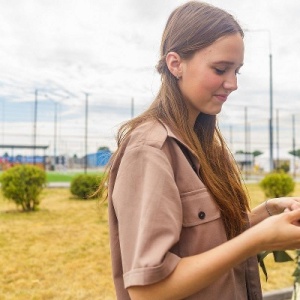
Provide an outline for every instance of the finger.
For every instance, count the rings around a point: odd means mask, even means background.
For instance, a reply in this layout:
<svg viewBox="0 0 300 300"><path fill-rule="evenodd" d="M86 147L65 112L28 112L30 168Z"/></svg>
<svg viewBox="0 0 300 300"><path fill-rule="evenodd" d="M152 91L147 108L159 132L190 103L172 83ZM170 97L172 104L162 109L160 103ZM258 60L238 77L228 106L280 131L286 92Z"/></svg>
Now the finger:
<svg viewBox="0 0 300 300"><path fill-rule="evenodd" d="M300 227L300 221L298 220L291 223L292 224L296 226Z"/></svg>
<svg viewBox="0 0 300 300"><path fill-rule="evenodd" d="M293 210L300 209L300 203L298 202L294 202L291 206L291 210Z"/></svg>
<svg viewBox="0 0 300 300"><path fill-rule="evenodd" d="M300 218L300 210L299 208L289 212L288 213L288 214L290 218L291 222L298 221Z"/></svg>

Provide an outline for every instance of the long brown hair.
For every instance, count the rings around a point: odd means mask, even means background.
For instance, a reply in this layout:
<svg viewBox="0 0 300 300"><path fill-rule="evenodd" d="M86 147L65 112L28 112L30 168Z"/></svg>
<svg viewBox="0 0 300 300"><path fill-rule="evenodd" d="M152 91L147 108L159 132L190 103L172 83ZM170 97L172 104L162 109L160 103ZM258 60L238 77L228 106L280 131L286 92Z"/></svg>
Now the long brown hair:
<svg viewBox="0 0 300 300"><path fill-rule="evenodd" d="M162 38L160 52L160 58L157 69L161 76L161 87L153 103L144 113L122 125L118 132L117 141L119 146L138 125L149 119L160 119L176 131L196 155L200 163L200 177L219 206L228 238L232 238L242 232L245 228L246 220L245 215L249 209L248 199L240 179L240 174L231 154L217 126L216 116L200 113L192 129L188 124L188 110L179 88L177 80L170 72L166 63L166 55L171 51L178 53L182 59L190 59L195 52L210 45L222 36L239 33L243 36L243 32L240 26L230 14L214 6L196 1L190 1L180 6L172 12L167 22ZM118 154L118 149L112 159Z"/></svg>

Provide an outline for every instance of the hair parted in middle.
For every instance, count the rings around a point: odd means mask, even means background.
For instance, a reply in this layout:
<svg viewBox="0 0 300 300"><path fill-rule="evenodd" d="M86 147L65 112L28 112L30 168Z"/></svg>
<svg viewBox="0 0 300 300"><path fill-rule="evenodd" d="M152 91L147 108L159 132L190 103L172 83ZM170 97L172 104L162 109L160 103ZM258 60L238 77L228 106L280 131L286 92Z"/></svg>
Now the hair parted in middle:
<svg viewBox="0 0 300 300"><path fill-rule="evenodd" d="M122 125L118 133L118 146L140 124L147 120L161 120L172 128L192 150L200 163L200 177L219 207L228 238L232 238L244 230L247 222L245 215L249 209L248 197L241 181L240 173L228 148L218 128L215 115L199 114L193 128L189 125L188 109L178 85L178 79L169 71L166 61L166 57L169 52L176 52L183 60L190 60L196 52L209 46L222 37L239 33L243 37L243 31L233 16L221 9L205 3L196 1L190 1L175 9L171 14L166 24L161 41L160 54L157 70L161 76L161 85L158 93L153 103L144 113Z"/></svg>

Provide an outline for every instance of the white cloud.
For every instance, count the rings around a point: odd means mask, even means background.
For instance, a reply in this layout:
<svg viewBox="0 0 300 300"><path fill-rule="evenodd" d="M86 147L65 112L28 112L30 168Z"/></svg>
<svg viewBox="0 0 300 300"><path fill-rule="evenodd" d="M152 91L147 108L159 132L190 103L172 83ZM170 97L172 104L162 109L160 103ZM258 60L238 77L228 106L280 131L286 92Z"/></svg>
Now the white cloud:
<svg viewBox="0 0 300 300"><path fill-rule="evenodd" d="M56 1L44 0L10 1L0 0L0 87L0 112L2 100L7 108L12 101L33 101L35 88L39 90L39 101L46 101L45 93L65 107L62 115L69 120L66 115L77 117L77 121L83 132L84 120L84 92L88 92L91 111L90 131L96 144L97 139L112 144L116 125L130 117L131 109L131 97L135 98L136 114L149 105L157 91L159 84L159 77L154 69L158 60L161 35L169 14L174 8L185 1L107 0L73 0ZM300 63L299 57L300 38L298 13L300 9L300 3L295 0L282 1L238 0L210 0L209 3L222 7L232 13L240 22L243 27L249 29L266 29L270 31L273 60L274 107L286 108L295 113L299 110L300 86ZM256 118L268 120L269 90L269 38L267 32L246 32L245 41L245 63L239 79L240 88L229 100L224 112L228 116L236 116L235 121L242 124L240 108L246 106L253 111ZM10 114L4 117L1 111L0 122L9 123ZM43 130L51 130L51 126L42 126ZM54 114L51 107L47 114ZM66 130L73 127L66 124ZM44 113L39 111L40 119ZM26 142L31 142L29 137Z"/></svg>

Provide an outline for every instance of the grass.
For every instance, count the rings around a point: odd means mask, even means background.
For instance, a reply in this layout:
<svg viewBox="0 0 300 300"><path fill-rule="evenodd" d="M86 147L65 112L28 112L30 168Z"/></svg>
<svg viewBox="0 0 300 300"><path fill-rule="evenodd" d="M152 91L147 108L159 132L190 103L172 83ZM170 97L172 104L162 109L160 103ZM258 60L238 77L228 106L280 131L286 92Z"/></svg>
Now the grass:
<svg viewBox="0 0 300 300"><path fill-rule="evenodd" d="M105 300L115 299L111 279L108 239L107 216L105 204L99 207L96 200L80 201L72 198L67 189L46 189L43 194L40 211L33 213L19 213L13 204L0 199L0 246L1 250L0 263L0 299L15 300L39 300L43 299L76 300L86 299Z"/></svg>
<svg viewBox="0 0 300 300"><path fill-rule="evenodd" d="M46 174L47 178L47 182L70 182L72 179L76 174L70 173L52 172L47 172Z"/></svg>
<svg viewBox="0 0 300 300"><path fill-rule="evenodd" d="M84 174L84 173L83 169L82 171L74 172L69 172L51 171L47 171L46 174L47 182L51 183L54 182L72 182L70 181L74 178L73 177L79 174ZM103 172L99 171L92 171L94 172L89 171L88 174L93 174L100 175L98 174ZM0 170L0 177L2 172Z"/></svg>
<svg viewBox="0 0 300 300"><path fill-rule="evenodd" d="M107 217L107 204L100 204L96 200L80 201L72 198L68 189L45 189L42 196L40 211L33 213L24 213L17 211L13 203L5 201L0 197L0 247L1 251L0 260L0 299L13 300L84 300L110 300L115 299L113 284L111 278L111 271L109 251ZM274 263L272 256L267 256L266 262L269 278L267 283L261 273L263 291L269 291L291 286L293 282L292 273L295 267L295 262L283 263ZM253 200L252 207L265 200L263 194L256 184L249 184L248 189ZM296 194L300 194L300 184L297 184Z"/></svg>
<svg viewBox="0 0 300 300"><path fill-rule="evenodd" d="M51 172L46 172L47 180L47 182L71 182L71 181L75 176L80 174L84 174L83 170L82 172L57 172L49 171ZM98 175L103 173L99 171L97 172L88 172L88 174L93 175Z"/></svg>

